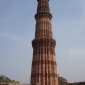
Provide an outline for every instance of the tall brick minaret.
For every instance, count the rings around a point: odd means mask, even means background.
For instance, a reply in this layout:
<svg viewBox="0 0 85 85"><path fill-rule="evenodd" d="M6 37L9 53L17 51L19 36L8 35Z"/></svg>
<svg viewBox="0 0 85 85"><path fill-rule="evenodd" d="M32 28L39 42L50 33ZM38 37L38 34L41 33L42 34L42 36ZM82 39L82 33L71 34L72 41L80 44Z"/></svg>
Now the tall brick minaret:
<svg viewBox="0 0 85 85"><path fill-rule="evenodd" d="M32 41L33 51L33 56L32 67L31 78L31 82L29 83L36 84L38 83L40 85L58 85L57 67L56 62L55 56L56 57L55 53L55 49L56 41L53 39L52 30L51 20L52 16L50 12L49 5L49 0L37 0L38 2L37 12L35 16L36 22L35 37L36 38Z"/></svg>

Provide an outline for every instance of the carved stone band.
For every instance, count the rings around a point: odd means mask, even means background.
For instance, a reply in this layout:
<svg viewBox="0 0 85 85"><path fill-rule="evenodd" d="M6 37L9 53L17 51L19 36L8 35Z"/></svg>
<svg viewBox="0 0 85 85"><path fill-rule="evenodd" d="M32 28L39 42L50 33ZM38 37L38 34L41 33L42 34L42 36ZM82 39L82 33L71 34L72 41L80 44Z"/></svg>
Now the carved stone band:
<svg viewBox="0 0 85 85"><path fill-rule="evenodd" d="M35 65L45 64L49 64L56 65L56 62L54 61L33 61L32 63L33 67Z"/></svg>
<svg viewBox="0 0 85 85"><path fill-rule="evenodd" d="M57 77L57 74L51 73L38 73L30 75L33 77L39 77L37 76L46 77Z"/></svg>

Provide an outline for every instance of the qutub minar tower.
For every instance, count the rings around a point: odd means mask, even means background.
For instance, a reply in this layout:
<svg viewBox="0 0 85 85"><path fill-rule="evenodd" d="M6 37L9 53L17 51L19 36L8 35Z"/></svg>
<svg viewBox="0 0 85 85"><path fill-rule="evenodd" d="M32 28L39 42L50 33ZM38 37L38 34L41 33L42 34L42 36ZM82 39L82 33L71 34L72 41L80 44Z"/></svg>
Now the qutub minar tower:
<svg viewBox="0 0 85 85"><path fill-rule="evenodd" d="M51 21L52 16L50 12L49 4L49 0L37 0L38 2L37 12L35 16L36 22L35 37L36 38L32 41L33 51L33 56L32 67L31 78L31 82L29 83L36 85L34 84L45 85L59 85L58 82L57 68L55 67L57 67L56 62L55 48L56 42L53 38L52 32L52 28Z"/></svg>

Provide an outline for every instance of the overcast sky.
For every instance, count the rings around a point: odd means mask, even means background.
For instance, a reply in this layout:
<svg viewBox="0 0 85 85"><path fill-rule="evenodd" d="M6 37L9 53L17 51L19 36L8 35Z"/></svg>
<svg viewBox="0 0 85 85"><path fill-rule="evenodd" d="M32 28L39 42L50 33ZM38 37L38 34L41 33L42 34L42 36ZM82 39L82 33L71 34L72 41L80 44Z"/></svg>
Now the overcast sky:
<svg viewBox="0 0 85 85"><path fill-rule="evenodd" d="M37 0L0 0L0 75L5 75L12 79L20 81L24 83L29 83L30 81L31 66L32 58L33 49L32 51L31 41L34 39L35 31L35 21L34 16L36 12L37 6ZM58 69L58 73L59 75L64 77L65 78L70 82L81 81L85 81L85 0L50 0L50 4L51 12L53 16L52 21L53 32L54 38L55 39L57 43L56 48L56 54Z"/></svg>

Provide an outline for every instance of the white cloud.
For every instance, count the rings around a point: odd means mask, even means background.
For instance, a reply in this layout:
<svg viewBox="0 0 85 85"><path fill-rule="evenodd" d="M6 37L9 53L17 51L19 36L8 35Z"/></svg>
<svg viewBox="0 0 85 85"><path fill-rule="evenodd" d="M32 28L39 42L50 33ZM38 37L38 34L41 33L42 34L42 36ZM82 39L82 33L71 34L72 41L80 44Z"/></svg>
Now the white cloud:
<svg viewBox="0 0 85 85"><path fill-rule="evenodd" d="M80 6L83 14L84 12L85 14L85 0L79 0Z"/></svg>
<svg viewBox="0 0 85 85"><path fill-rule="evenodd" d="M0 32L0 37L1 37L12 40L17 41L19 40L19 38L12 34L3 32Z"/></svg>
<svg viewBox="0 0 85 85"><path fill-rule="evenodd" d="M60 63L59 61L59 65L60 71L58 72L70 82L76 82L74 81L78 82L83 81L85 80L85 75L84 77L85 73L85 48L66 48L64 49L63 50L62 55L63 57L59 59Z"/></svg>
<svg viewBox="0 0 85 85"><path fill-rule="evenodd" d="M74 48L69 50L69 55L76 55L81 56L85 56L85 48Z"/></svg>
<svg viewBox="0 0 85 85"><path fill-rule="evenodd" d="M26 40L17 36L13 35L14 34L4 32L0 32L0 37L1 37L5 39L11 40L16 42L20 45L26 47L28 46L28 40Z"/></svg>
<svg viewBox="0 0 85 85"><path fill-rule="evenodd" d="M82 6L82 11L85 11L85 5Z"/></svg>
<svg viewBox="0 0 85 85"><path fill-rule="evenodd" d="M63 49L62 54L65 58L66 57L73 59L72 58L76 59L76 57L80 58L80 59L85 57L85 48L65 48L67 49Z"/></svg>

